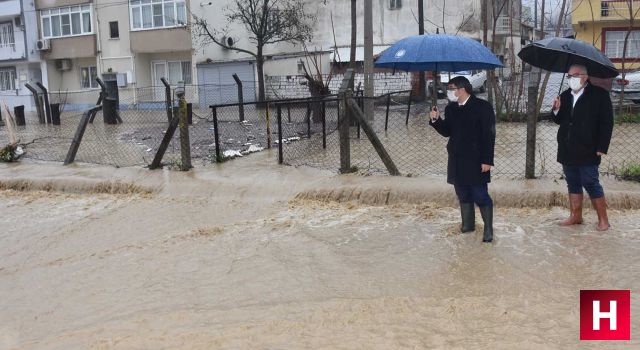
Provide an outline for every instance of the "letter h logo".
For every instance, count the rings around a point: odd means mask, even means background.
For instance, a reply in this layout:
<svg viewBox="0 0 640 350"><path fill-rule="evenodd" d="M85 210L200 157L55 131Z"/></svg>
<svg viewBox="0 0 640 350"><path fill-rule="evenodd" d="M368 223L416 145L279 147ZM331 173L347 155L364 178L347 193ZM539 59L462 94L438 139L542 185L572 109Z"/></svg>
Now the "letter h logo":
<svg viewBox="0 0 640 350"><path fill-rule="evenodd" d="M580 290L580 340L630 340L630 290Z"/></svg>

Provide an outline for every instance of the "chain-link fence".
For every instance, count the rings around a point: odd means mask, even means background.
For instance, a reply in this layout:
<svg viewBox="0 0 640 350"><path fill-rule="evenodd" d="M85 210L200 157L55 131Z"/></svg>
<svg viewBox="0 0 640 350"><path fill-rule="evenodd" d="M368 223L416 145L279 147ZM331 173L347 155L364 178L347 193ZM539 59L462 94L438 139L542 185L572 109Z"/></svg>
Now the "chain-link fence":
<svg viewBox="0 0 640 350"><path fill-rule="evenodd" d="M196 167L278 146L280 130L283 138L282 159L285 164L304 165L337 171L340 167L340 144L338 130L340 112L337 96L272 101L259 104L252 101L251 88L242 87L249 101L239 105L238 86L191 85L183 87L192 122L189 126L192 162ZM177 105L174 86L170 88L168 102L166 87L153 87L118 89L120 124L104 124L102 112L98 112L93 122L88 124L75 161L122 166L146 166L153 159L167 130L172 111ZM446 174L446 141L428 125L429 102L413 102L409 90L387 93L372 99L373 113L368 122L403 175ZM499 79L495 85L488 84L493 91L491 100L497 113L495 160L494 176L524 177L527 158L527 109L530 80L529 73ZM18 136L26 148L26 156L34 159L63 162L84 111L98 103L101 90L88 90L80 92L49 92L49 102L59 105L61 125L41 124L35 112L25 112L26 126L18 126ZM609 152L603 159L601 171L608 174L618 174L629 166L640 163L640 110L626 99L621 109L614 98L616 122ZM549 117L551 102L561 89L562 75L552 74L546 86L544 98L540 100L540 118L536 124L535 176L561 176L561 166L556 162L557 145L556 138L558 127ZM351 163L360 173L387 173L386 167L357 123L350 127ZM164 163L180 163L179 133L175 132L164 158ZM0 125L0 145L8 142L6 127ZM211 110L209 100L224 101ZM442 111L447 101L441 98L437 103ZM358 103L364 107L365 99L357 95ZM488 99L488 94L476 92L479 98ZM282 128L277 128L279 111ZM168 116L167 105L171 106Z"/></svg>

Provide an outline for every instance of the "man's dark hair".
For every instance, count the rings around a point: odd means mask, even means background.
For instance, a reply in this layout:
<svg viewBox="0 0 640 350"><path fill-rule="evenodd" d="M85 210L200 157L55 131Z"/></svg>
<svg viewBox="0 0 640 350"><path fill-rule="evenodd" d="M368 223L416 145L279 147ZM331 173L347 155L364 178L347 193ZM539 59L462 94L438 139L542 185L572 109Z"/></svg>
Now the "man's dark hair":
<svg viewBox="0 0 640 350"><path fill-rule="evenodd" d="M459 88L464 88L465 90L468 94L472 94L473 93L473 89L471 84L469 80L465 77L461 76L457 76L449 80L449 84L453 85Z"/></svg>

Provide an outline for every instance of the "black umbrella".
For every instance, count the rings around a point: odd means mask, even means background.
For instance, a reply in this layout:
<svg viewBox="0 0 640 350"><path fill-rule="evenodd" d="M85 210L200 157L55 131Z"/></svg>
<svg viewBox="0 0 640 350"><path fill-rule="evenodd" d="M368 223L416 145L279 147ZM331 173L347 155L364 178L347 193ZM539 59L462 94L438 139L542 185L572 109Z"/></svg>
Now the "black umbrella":
<svg viewBox="0 0 640 350"><path fill-rule="evenodd" d="M589 76L600 78L615 78L619 73L609 58L591 44L579 40L568 38L550 37L527 45L517 54L523 61L531 65L548 71L555 72L566 73L569 67L573 64L580 64L587 68Z"/></svg>

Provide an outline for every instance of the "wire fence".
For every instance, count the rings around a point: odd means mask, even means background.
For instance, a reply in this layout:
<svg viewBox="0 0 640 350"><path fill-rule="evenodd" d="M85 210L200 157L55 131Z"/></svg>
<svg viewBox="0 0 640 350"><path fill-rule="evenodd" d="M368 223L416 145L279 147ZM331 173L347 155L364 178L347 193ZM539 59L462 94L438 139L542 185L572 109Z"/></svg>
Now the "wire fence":
<svg viewBox="0 0 640 350"><path fill-rule="evenodd" d="M279 146L279 138L282 137L282 163L296 166L303 165L336 171L340 168L340 144L338 128L341 119L338 98L334 95L323 98L290 99L258 104L250 100L240 105L237 86L192 85L183 87L191 121L189 127L191 154L194 166L203 166ZM166 87L146 87L118 90L120 123L115 125L105 123L103 114L99 111L87 128L75 161L111 165L118 167L149 165L159 148L177 104L175 86L170 88L168 102ZM397 91L371 99L374 105L369 123L402 174L410 176L445 174L447 166L446 139L437 134L428 124L429 102L413 102L411 91ZM523 74L498 82L499 93L493 102L497 115L494 176L524 177L526 160L528 76ZM49 103L60 104L60 125L41 124L35 112L25 112L25 125L17 128L18 135L26 150L26 157L46 161L63 162L76 132L84 110L96 105L100 96L100 89L80 92L50 92ZM604 174L619 174L627 167L640 164L640 111L632 103L626 103L615 111L615 125L609 153L603 159L601 170ZM541 107L541 117L536 126L535 176L557 176L562 174L561 165L556 162L557 143L556 138L558 127L548 117L552 100L560 90L561 80L551 77ZM350 130L351 162L355 170L364 174L386 174L387 170L359 125L353 121ZM163 160L167 164L178 164L180 160L179 133L175 133ZM0 145L8 143L7 126L0 126ZM222 102L213 109L203 103L214 98ZM439 99L438 104L442 111L447 100ZM363 106L366 100L358 95L357 102ZM478 93L478 97L487 99L487 93Z"/></svg>

